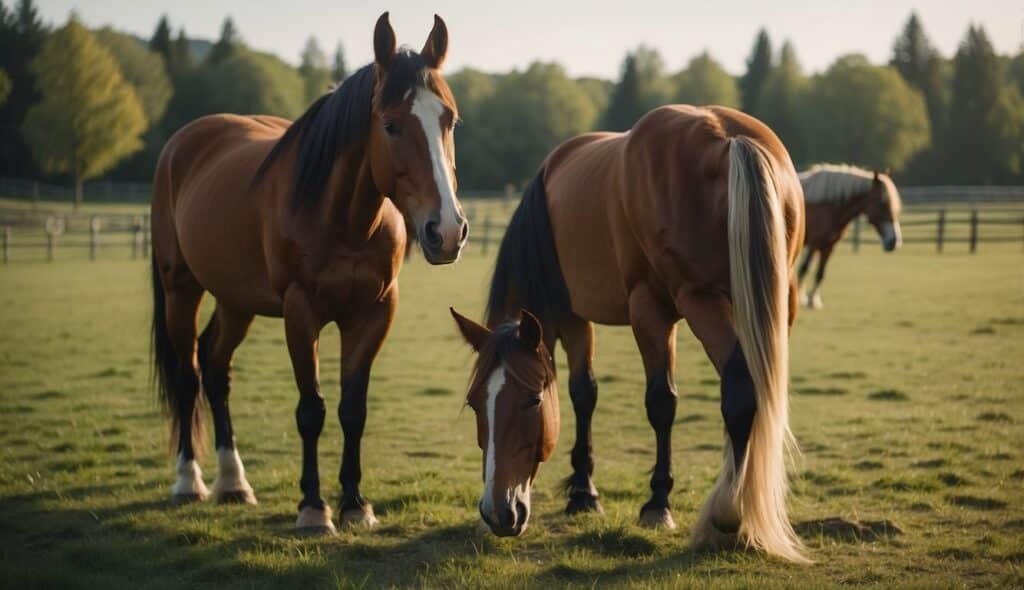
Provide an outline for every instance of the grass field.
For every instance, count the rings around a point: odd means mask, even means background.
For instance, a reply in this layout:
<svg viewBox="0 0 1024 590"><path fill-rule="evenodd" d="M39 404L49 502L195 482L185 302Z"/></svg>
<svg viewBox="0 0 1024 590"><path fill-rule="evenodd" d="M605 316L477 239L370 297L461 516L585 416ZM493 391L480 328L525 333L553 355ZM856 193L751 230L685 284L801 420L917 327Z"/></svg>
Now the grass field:
<svg viewBox="0 0 1024 590"><path fill-rule="evenodd" d="M653 434L645 419L641 363L628 329L599 328L596 367L602 393L595 419L596 479L607 514L573 519L563 517L559 483L568 473L573 419L562 368L563 439L538 481L530 530L520 539L497 539L477 532L476 502L482 486L472 413L460 406L472 355L457 337L447 306L478 317L492 260L474 250L457 267L431 268L418 257L404 268L399 318L373 372L364 456L364 493L374 504L382 526L372 531L344 531L335 538L298 539L291 533L297 506L300 447L292 413L297 400L280 320L259 319L236 358L233 404L238 445L260 503L254 507L204 504L173 508L166 503L173 473L164 422L148 383L148 268L140 261L21 263L0 268L0 586L9 588L344 587L588 587L596 584L635 587L1022 587L1024 580L1024 258L1019 245L989 246L976 256L952 252L938 257L925 245L884 256L873 240L854 256L846 245L834 260L823 292L826 310L801 313L792 339L792 423L805 453L795 463L791 514L817 563L799 568L743 552L695 553L687 547L686 534L719 466L722 437L715 372L688 331L681 329L677 375L680 405L674 437L676 488L671 498L678 532L654 532L635 526L654 459ZM320 441L324 496L336 500L341 433L332 410ZM331 407L338 403L338 337L331 327L321 340L323 389ZM216 464L210 455L202 461L209 484Z"/></svg>

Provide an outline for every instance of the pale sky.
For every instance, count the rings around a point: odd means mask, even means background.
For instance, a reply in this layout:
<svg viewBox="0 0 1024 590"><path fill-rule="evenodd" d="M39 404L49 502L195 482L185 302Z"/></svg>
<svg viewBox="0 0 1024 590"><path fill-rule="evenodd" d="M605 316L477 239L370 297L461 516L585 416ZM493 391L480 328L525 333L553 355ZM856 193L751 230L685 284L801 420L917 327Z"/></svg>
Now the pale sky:
<svg viewBox="0 0 1024 590"><path fill-rule="evenodd" d="M313 34L329 55L339 40L343 42L350 70L372 59L372 28L379 14L388 9L400 43L420 49L431 26L434 11L445 19L450 31L449 71L469 65L492 73L523 67L534 60L559 61L572 76L593 75L615 79L625 52L643 42L659 50L671 72L682 68L692 56L707 48L732 74L742 73L758 27L765 26L777 48L786 37L794 42L801 64L809 71L821 71L840 55L853 52L865 53L875 64L888 61L893 41L912 10L917 11L932 42L948 57L954 53L970 22L983 24L998 53L1018 53L1024 40L1024 0L701 0L650 1L520 0L496 3L470 0L392 0L386 3L373 0L37 0L43 17L50 22L63 23L73 8L89 27L108 25L149 38L161 14L167 13L175 30L183 25L190 37L217 38L223 17L230 15L247 44L296 63L306 39Z"/></svg>

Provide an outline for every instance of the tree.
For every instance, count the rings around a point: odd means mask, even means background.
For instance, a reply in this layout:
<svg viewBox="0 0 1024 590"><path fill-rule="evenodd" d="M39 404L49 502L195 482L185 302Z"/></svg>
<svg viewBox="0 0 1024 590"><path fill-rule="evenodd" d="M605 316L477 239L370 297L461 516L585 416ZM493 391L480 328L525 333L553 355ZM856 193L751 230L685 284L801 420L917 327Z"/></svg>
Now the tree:
<svg viewBox="0 0 1024 590"><path fill-rule="evenodd" d="M697 105L719 105L739 108L740 96L736 82L709 53L705 51L692 59L686 68L674 77L675 87L674 102Z"/></svg>
<svg viewBox="0 0 1024 590"><path fill-rule="evenodd" d="M339 42L336 47L333 58L331 73L331 78L333 82L339 83L345 80L348 76L348 72L345 59L343 47L341 42Z"/></svg>
<svg viewBox="0 0 1024 590"><path fill-rule="evenodd" d="M148 49L131 36L117 32L108 27L95 32L96 39L109 50L118 63L125 81L132 85L141 103L149 125L159 122L164 113L172 92L171 83L162 65L162 59L159 53Z"/></svg>
<svg viewBox="0 0 1024 590"><path fill-rule="evenodd" d="M72 15L67 24L52 34L44 43L42 51L32 64L43 99L28 112L23 130L41 168L52 173L70 173L74 179L76 208L82 201L83 182L106 171L142 146L140 137L146 126L143 109L131 85L124 80L114 56Z"/></svg>
<svg viewBox="0 0 1024 590"><path fill-rule="evenodd" d="M612 82L604 79L593 77L582 77L575 79L576 83L591 101L597 113L603 113L607 108L611 95L616 85Z"/></svg>
<svg viewBox="0 0 1024 590"><path fill-rule="evenodd" d="M845 161L879 169L901 170L913 156L929 144L930 137L926 106L920 93L911 88L893 68L872 66L862 55L848 55L840 58L822 75L815 78L804 102L803 135L808 145L808 157L817 161Z"/></svg>
<svg viewBox="0 0 1024 590"><path fill-rule="evenodd" d="M790 154L792 160L799 165L807 164L806 144L801 126L801 104L808 89L808 81L803 73L792 44L787 40L781 48L778 64L773 69L764 83L758 103L759 107L758 117L780 137Z"/></svg>
<svg viewBox="0 0 1024 590"><path fill-rule="evenodd" d="M501 76L489 74L470 68L465 68L447 77L447 81L457 102L459 110L459 121L455 128L455 136L459 185L475 189L492 189L500 186L500 179L505 177L503 163L499 160L494 146L495 140L492 136L491 122L487 120L487 113L485 104L493 95Z"/></svg>
<svg viewBox="0 0 1024 590"><path fill-rule="evenodd" d="M641 117L653 108L667 102L671 93L669 86L664 76L664 64L661 57L655 50L641 46L633 52L627 55L622 66L622 74L612 94L602 120L601 127L606 130L619 131L629 129Z"/></svg>
<svg viewBox="0 0 1024 590"><path fill-rule="evenodd" d="M20 0L15 10L8 10L0 0L0 68L5 71L10 81L10 91L6 101L0 105L0 175L36 177L38 172L30 149L19 131L30 107L40 99L35 83L35 77L31 69L31 62L39 53L48 30L39 18L37 10L31 0Z"/></svg>
<svg viewBox="0 0 1024 590"><path fill-rule="evenodd" d="M514 71L497 79L493 90L479 104L475 123L480 141L475 148L486 151L488 160L496 165L489 175L463 174L460 167L460 176L466 185L475 188L490 188L503 186L508 183L522 184L535 175L544 157L557 144L592 127L597 116L593 103L576 83L567 76L559 64L534 62L523 72ZM465 153L464 148L459 148L459 153Z"/></svg>
<svg viewBox="0 0 1024 590"><path fill-rule="evenodd" d="M171 75L176 75L183 71L192 67L192 56L189 39L188 40L184 27L180 28L174 44L172 55L173 55L173 62L175 66L175 70Z"/></svg>
<svg viewBox="0 0 1024 590"><path fill-rule="evenodd" d="M174 58L173 43L171 37L171 30L166 13L161 17L154 33L149 42L149 46L151 50L159 54L162 58L167 72L171 74L174 70Z"/></svg>
<svg viewBox="0 0 1024 590"><path fill-rule="evenodd" d="M327 64L327 59L315 38L311 36L307 41L301 55L301 64L299 68L299 74L303 77L305 101L308 104L313 102L327 91L331 81L331 74Z"/></svg>
<svg viewBox="0 0 1024 590"><path fill-rule="evenodd" d="M1024 47L1020 52L1010 60L1008 67L1008 73L1011 83L1015 84L1020 94L1024 97Z"/></svg>
<svg viewBox="0 0 1024 590"><path fill-rule="evenodd" d="M763 87L772 71L772 49L770 39L766 30L762 28L759 31L750 55L747 60L747 71L740 79L738 84L741 96L741 104L744 111L755 116L760 116L759 102Z"/></svg>
<svg viewBox="0 0 1024 590"><path fill-rule="evenodd" d="M199 117L213 113L264 114L293 118L301 114L306 106L303 81L296 70L273 55L240 49L234 56L215 64L206 63L181 74L162 125L162 132L169 137L182 126Z"/></svg>
<svg viewBox="0 0 1024 590"><path fill-rule="evenodd" d="M242 42L238 35L232 19L230 17L226 17L222 24L220 37L210 50L206 58L206 62L211 65L215 65L226 60L236 54L242 46Z"/></svg>
<svg viewBox="0 0 1024 590"><path fill-rule="evenodd" d="M949 171L954 182L978 182L987 184L1006 180L1020 170L1021 144L1012 145L1015 139L1020 137L1024 123L1024 112L1020 108L1020 96L1016 89L1004 84L996 54L982 26L970 26L955 56L949 125L948 158L945 168Z"/></svg>

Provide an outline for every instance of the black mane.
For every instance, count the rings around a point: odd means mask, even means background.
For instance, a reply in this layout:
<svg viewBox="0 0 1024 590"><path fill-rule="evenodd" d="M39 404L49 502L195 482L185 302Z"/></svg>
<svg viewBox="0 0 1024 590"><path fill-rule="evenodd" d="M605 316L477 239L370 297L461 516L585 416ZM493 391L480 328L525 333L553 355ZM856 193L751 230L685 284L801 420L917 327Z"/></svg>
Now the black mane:
<svg viewBox="0 0 1024 590"><path fill-rule="evenodd" d="M489 323L493 317L505 318L519 309L505 309L509 301L529 311L539 318L546 331L572 315L570 296L559 263L548 211L543 168L528 187L507 228L500 247L490 288L485 316Z"/></svg>
<svg viewBox="0 0 1024 590"><path fill-rule="evenodd" d="M293 208L315 204L323 195L333 167L337 159L367 138L372 118L377 67L372 63L361 68L346 79L336 88L317 99L302 116L291 125L262 162L253 179L253 186L259 184L265 174L290 146L297 143L291 203ZM409 90L426 84L426 63L420 55L404 48L396 54L388 68L388 75L380 96L380 106L385 108L400 102Z"/></svg>

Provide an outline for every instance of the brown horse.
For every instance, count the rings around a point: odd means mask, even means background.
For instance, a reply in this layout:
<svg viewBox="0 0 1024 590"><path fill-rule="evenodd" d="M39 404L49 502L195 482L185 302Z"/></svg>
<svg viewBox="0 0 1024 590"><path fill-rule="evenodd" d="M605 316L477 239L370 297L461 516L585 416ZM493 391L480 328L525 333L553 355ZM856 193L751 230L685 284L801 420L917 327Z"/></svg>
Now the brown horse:
<svg viewBox="0 0 1024 590"><path fill-rule="evenodd" d="M677 321L685 318L722 378L722 412L727 433L722 470L692 534L697 545L738 539L767 553L803 562L802 546L788 519L784 448L788 438L788 335L796 307L795 259L803 240L803 201L799 181L787 151L772 130L748 115L723 107L666 106L648 113L627 133L590 133L571 139L552 152L525 193L502 241L489 296L486 328L457 316L464 338L478 350L495 351L480 355L467 399L477 412L479 443L484 452L485 490L479 506L484 521L496 535L516 535L526 527L530 506L529 490L540 462L549 456L558 427L553 384L539 378L555 370L548 352L561 339L570 367L569 388L577 420L566 512L601 511L593 475L591 421L597 399L597 385L592 372L593 322L632 326L647 377L646 410L656 438L657 457L651 481L652 496L639 512L641 525L675 527L668 505L672 488L671 435L677 401L673 378ZM538 319L507 324L522 308Z"/></svg>
<svg viewBox="0 0 1024 590"><path fill-rule="evenodd" d="M888 173L871 172L854 166L821 164L814 166L799 175L804 191L806 213L805 254L799 267L798 280L801 284L809 268L813 255L818 252L819 260L814 286L802 299L806 306L817 309L824 306L818 292L825 273L825 268L836 244L842 239L850 222L864 213L880 235L884 251L890 252L900 247L902 240L898 218L901 208L901 200L897 188Z"/></svg>
<svg viewBox="0 0 1024 590"><path fill-rule="evenodd" d="M331 514L320 493L317 447L326 412L318 381L318 333L329 322L338 324L344 345L341 357L342 389L338 413L345 439L341 469L341 523L376 524L372 508L360 493L360 444L365 422L369 371L393 320L398 298L397 278L407 244L407 227L415 228L426 259L435 265L456 261L466 239L467 225L455 195L452 125L457 117L453 96L439 72L446 55L448 36L444 22L438 17L421 53L398 49L386 12L377 22L374 34L375 62L358 70L338 87L321 97L295 123L273 117L222 115L204 117L182 128L167 142L157 166L152 207L153 243L153 343L159 392L173 418L172 441L178 452L177 480L171 491L174 502L201 500L208 495L196 457L203 437L200 398L208 400L213 416L219 469L212 493L218 501L256 502L236 449L228 406L231 359L255 315L282 317L300 399L295 413L303 452L298 528L302 532L334 532ZM197 340L197 314L203 293L209 291L217 300L216 310Z"/></svg>

